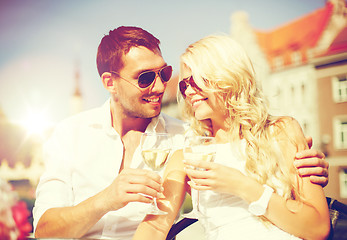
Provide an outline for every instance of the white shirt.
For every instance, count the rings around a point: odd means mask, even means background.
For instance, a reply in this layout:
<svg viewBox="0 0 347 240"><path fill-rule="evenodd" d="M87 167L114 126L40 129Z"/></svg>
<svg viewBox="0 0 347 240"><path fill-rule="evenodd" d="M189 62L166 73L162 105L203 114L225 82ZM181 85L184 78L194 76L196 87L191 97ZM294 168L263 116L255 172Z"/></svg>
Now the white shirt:
<svg viewBox="0 0 347 240"><path fill-rule="evenodd" d="M36 200L33 212L35 229L40 218L48 208L74 206L103 190L113 182L119 172L123 156L123 144L119 135L112 127L110 109L110 99L102 107L90 110L71 117L65 120L57 126L52 136L44 147L44 156L46 170L42 176L36 190ZM116 211L110 212L100 219L95 226L90 229L85 236L96 238L131 239L138 225L145 216L145 210L150 205L142 203L131 203ZM154 118L145 131L166 132L174 134L174 149L183 143L183 136L185 129L183 122L161 113L158 117ZM138 147L134 153L130 168L145 168ZM144 210L143 213L139 213L139 209Z"/></svg>

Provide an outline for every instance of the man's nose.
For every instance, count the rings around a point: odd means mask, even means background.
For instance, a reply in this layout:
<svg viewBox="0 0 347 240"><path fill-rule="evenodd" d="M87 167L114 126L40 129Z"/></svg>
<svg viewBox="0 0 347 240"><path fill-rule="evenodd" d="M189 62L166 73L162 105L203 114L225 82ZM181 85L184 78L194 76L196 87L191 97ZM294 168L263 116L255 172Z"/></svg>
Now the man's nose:
<svg viewBox="0 0 347 240"><path fill-rule="evenodd" d="M166 86L167 84L162 82L161 78L157 72L155 78L155 79L152 85L151 92L164 92L166 88Z"/></svg>

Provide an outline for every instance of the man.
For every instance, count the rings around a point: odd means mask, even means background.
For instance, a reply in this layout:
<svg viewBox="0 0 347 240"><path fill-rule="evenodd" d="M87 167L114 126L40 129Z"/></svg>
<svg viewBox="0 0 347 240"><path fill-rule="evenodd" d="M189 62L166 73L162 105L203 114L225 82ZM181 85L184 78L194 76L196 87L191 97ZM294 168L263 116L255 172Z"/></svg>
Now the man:
<svg viewBox="0 0 347 240"><path fill-rule="evenodd" d="M183 135L185 128L183 123L160 112L162 99L167 83L171 76L172 70L163 59L159 46L159 40L145 30L135 27L119 27L103 37L98 49L97 60L97 66L104 87L109 92L111 97L102 107L78 114L64 121L56 128L55 132L45 147L44 156L47 168L41 179L37 189L37 197L34 209L34 225L36 237L56 237L67 238L92 237L96 238L105 237L124 239L131 239L137 227L145 216L146 209L151 201L151 197L157 196L163 192L161 177L151 171L145 169L141 159L138 147L141 135L144 131L165 132L173 133L176 144ZM300 153L304 161L297 161L299 169L308 175L313 174L317 175L315 181L325 186L327 179L327 164L322 153L313 150ZM169 188L164 192L170 192Z"/></svg>

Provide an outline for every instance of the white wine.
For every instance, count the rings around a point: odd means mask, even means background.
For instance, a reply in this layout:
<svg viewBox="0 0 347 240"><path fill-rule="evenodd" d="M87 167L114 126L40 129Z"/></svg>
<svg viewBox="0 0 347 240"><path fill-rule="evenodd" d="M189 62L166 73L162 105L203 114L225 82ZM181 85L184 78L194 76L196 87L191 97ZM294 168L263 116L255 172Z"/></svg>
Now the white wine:
<svg viewBox="0 0 347 240"><path fill-rule="evenodd" d="M142 152L142 156L146 165L152 169L152 170L157 171L161 170L164 166L167 160L170 150L168 149L162 150L164 149L149 149L147 150L143 150Z"/></svg>

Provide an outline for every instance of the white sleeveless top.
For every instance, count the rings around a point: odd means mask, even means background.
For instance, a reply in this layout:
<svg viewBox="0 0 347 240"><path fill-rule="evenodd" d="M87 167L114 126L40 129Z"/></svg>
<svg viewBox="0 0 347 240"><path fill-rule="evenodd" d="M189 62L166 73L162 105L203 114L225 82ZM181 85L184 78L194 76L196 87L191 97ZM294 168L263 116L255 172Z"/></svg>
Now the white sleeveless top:
<svg viewBox="0 0 347 240"><path fill-rule="evenodd" d="M220 193L209 190L205 191L200 191L199 203L200 211L203 213L204 217L199 217L199 220L205 231L206 239L210 240L235 239L239 240L243 239L247 240L252 239L262 240L261 239L271 240L300 239L286 232L269 222L264 224L259 218L251 214L248 210L248 203L238 197L233 195ZM236 151L232 151L230 143L226 144L218 144L215 162L223 165L237 169L243 173L245 173L245 162ZM197 191L193 189L192 190L193 207L196 208ZM243 152L245 148L245 142L241 142Z"/></svg>

